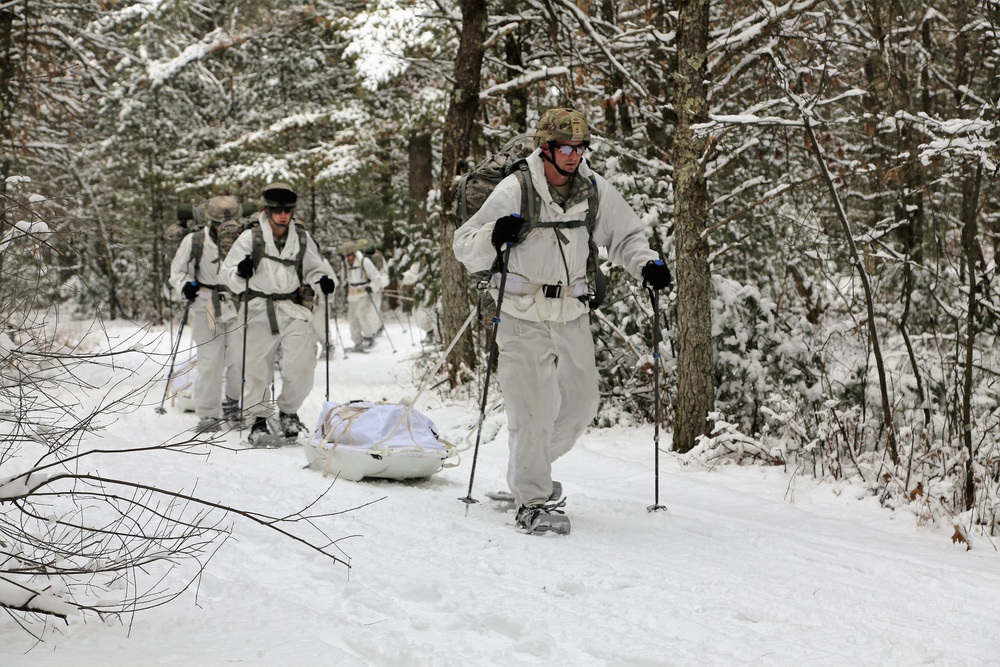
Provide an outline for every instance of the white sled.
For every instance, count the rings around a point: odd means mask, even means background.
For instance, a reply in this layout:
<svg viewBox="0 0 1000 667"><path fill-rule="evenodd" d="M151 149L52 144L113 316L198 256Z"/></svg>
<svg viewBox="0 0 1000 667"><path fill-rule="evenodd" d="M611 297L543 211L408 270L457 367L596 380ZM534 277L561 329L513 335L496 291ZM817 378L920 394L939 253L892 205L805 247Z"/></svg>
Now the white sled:
<svg viewBox="0 0 1000 667"><path fill-rule="evenodd" d="M406 405L361 401L345 403L326 402L316 428L309 441L303 447L309 466L313 469L351 481L357 481L367 477L397 479L405 479L429 477L446 466L446 461L457 454L455 446L439 438L435 425L424 415Z"/></svg>

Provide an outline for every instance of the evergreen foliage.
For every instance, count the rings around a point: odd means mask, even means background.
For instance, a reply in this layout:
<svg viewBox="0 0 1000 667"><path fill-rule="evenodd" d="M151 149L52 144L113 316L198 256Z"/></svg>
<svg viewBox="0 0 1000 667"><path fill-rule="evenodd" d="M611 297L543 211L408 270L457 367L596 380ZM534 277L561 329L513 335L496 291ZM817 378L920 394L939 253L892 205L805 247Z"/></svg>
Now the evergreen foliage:
<svg viewBox="0 0 1000 667"><path fill-rule="evenodd" d="M708 67L710 116L695 132L707 141L703 160L711 207L706 225L712 271L717 431L689 455L690 460L759 460L797 466L820 475L856 476L888 503L919 502L932 514L950 512L994 528L1000 495L994 341L1000 304L993 286L1000 225L997 187L998 12L994 2L757 3L713 2ZM171 309L160 240L177 204L226 193L253 200L264 182L277 179L293 182L303 197L297 215L331 253L346 238L376 238L396 273L419 261L425 272L416 298L433 305L441 293L438 221L451 202L441 200L439 173L426 197L416 202L407 188L413 138L430 135L433 169L438 170L461 17L455 0L286 3L266 0L204 1L167 4L72 2L52 6L16 1L0 8L0 142L0 177L28 179L46 198L52 235L43 249L43 298L75 300L82 310L129 318L164 318ZM576 2L572 0L490 0L479 119L466 169L514 134L531 128L544 107L577 107L593 121L595 141L588 161L622 191L648 226L652 245L673 263L676 14L660 0ZM615 269L603 317L595 318L605 422L650 419L652 413L650 307L636 281ZM672 425L676 375L676 293L664 294L663 394L665 427ZM883 343L890 424L883 419L872 329ZM26 218L9 179L0 233ZM822 169L828 170L851 230L848 238ZM899 463L886 459L887 431L899 434ZM866 311L862 274L872 283L874 323ZM815 129L822 166L804 129L807 122ZM850 239L862 257L857 264L848 252ZM4 256L4 280L14 260Z"/></svg>

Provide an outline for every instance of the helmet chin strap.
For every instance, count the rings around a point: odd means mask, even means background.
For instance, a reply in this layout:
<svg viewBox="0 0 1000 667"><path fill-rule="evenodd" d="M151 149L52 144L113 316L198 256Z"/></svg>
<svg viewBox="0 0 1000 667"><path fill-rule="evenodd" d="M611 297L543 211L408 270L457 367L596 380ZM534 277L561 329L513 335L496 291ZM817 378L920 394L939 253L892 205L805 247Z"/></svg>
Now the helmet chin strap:
<svg viewBox="0 0 1000 667"><path fill-rule="evenodd" d="M289 223L285 224L279 223L270 212L266 212L267 217L271 223L279 227L286 227L290 226L290 222L294 217L294 213L293 211L289 218Z"/></svg>
<svg viewBox="0 0 1000 667"><path fill-rule="evenodd" d="M548 154L543 151L540 155L541 155L542 159L550 163L553 167L559 174L564 176L568 178L572 178L576 175L577 171L567 171L559 167L553 158Z"/></svg>

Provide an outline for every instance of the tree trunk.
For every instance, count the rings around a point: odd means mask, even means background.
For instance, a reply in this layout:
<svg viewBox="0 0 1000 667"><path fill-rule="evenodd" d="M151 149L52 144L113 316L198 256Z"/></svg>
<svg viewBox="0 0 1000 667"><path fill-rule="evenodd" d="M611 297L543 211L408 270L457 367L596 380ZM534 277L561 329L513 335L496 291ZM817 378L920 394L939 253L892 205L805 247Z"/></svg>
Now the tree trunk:
<svg viewBox="0 0 1000 667"><path fill-rule="evenodd" d="M710 0L681 0L679 4L678 27L678 65L675 77L675 105L677 121L673 151L675 211L676 275L677 286L678 388L674 449L685 453L695 446L697 437L709 433L708 415L714 406L713 360L711 330L711 277L708 259L709 249L707 237L708 201L704 167L701 158L705 149L705 140L694 135L692 124L707 121L707 49Z"/></svg>
<svg viewBox="0 0 1000 667"><path fill-rule="evenodd" d="M395 220L396 214L394 208L395 190L393 179L395 168L392 158L392 148L389 141L380 137L378 141L378 151L381 168L377 170L377 184L380 207L379 214L381 218L381 251L388 256L398 246L398 227Z"/></svg>
<svg viewBox="0 0 1000 667"><path fill-rule="evenodd" d="M983 297L982 287L977 277L979 273L978 261L982 256L977 240L978 228L979 201L982 177L982 161L979 159L974 177L963 179L961 213L963 259L965 263L967 298L966 329L961 410L962 444L966 451L964 489L965 510L972 510L975 504L975 484L974 467L976 450L973 438L971 407L973 401L976 346L977 300ZM972 48L967 31L959 31L955 44L955 104L961 117L966 115L964 107L967 102L968 86L971 76L969 65L969 55ZM975 3L970 0L962 0L955 3L955 19L962 22L957 25L966 25L973 15Z"/></svg>
<svg viewBox="0 0 1000 667"><path fill-rule="evenodd" d="M607 132L608 136L619 136L624 139L632 137L633 125L628 104L628 96L622 93L627 89L627 83L622 73L617 69L611 69L607 87L607 97L603 102L605 113ZM609 25L617 25L618 21L617 12L617 3L613 0L604 0L600 8L600 18Z"/></svg>
<svg viewBox="0 0 1000 667"><path fill-rule="evenodd" d="M504 52L508 79L514 79L525 72L522 43L524 36L521 32L530 29L530 24L522 23L519 27L504 38ZM528 130L527 121L528 97L527 88L521 87L506 93L505 97L510 107L510 126L515 133L523 133ZM505 0L502 4L502 11L508 15L516 15L521 8L522 0Z"/></svg>
<svg viewBox="0 0 1000 667"><path fill-rule="evenodd" d="M417 135L411 136L408 144L409 160L409 172L408 189L410 208L408 212L410 224L422 230L427 221L427 196L433 186L432 143L432 138L429 133L423 132Z"/></svg>
<svg viewBox="0 0 1000 667"><path fill-rule="evenodd" d="M0 55L0 98L0 139L5 143L12 133L10 125L13 106L11 98L11 81L13 77L13 51L15 47L13 40L13 31L14 13L12 9L0 9ZM0 177L7 178L11 166L9 156L5 155L0 160Z"/></svg>
<svg viewBox="0 0 1000 667"><path fill-rule="evenodd" d="M481 84L481 69L484 52L483 44L488 14L486 4L480 0L461 0L462 30L455 62L455 82L446 116L442 154L441 185L441 221L440 226L442 319L441 323L443 340L447 342L456 336L467 317L471 302L469 293L467 272L455 257L452 249L454 233L459 223L454 203L458 178L467 170L467 157L470 151L472 130L479 108L479 95ZM461 370L474 368L476 364L472 337L470 332L454 347L449 368L449 379L452 387L459 383Z"/></svg>
<svg viewBox="0 0 1000 667"><path fill-rule="evenodd" d="M964 259L966 263L968 297L966 319L966 331L961 412L962 434L962 443L968 454L965 464L965 479L964 490L966 511L972 509L975 503L975 486L974 467L976 450L972 435L973 426L971 412L971 404L973 399L976 329L976 306L979 293L977 260L980 255L977 242L977 228L978 204L982 174L982 162L977 167L974 179L966 179L962 185L962 244Z"/></svg>

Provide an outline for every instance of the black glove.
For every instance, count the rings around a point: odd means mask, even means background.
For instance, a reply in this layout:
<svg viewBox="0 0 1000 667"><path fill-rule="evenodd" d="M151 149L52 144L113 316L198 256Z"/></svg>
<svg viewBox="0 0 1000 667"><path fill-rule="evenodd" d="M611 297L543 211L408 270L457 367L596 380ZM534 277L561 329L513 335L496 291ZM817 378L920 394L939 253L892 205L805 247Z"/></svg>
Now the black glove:
<svg viewBox="0 0 1000 667"><path fill-rule="evenodd" d="M366 285L364 289L366 293L371 294L373 293L372 287L370 285Z"/></svg>
<svg viewBox="0 0 1000 667"><path fill-rule="evenodd" d="M189 301L194 300L198 295L200 287L197 281L189 281L184 284L181 290L183 297Z"/></svg>
<svg viewBox="0 0 1000 667"><path fill-rule="evenodd" d="M320 289L324 295L328 295L334 292L336 286L334 280L325 275L323 275L318 282Z"/></svg>
<svg viewBox="0 0 1000 667"><path fill-rule="evenodd" d="M496 220L491 239L492 244L500 251L506 243L513 245L518 243L520 234L525 224L525 220L521 217L517 215L507 215Z"/></svg>
<svg viewBox="0 0 1000 667"><path fill-rule="evenodd" d="M669 270L663 260L650 260L643 268L641 273L646 283L656 290L661 290L669 287L671 283L671 275Z"/></svg>
<svg viewBox="0 0 1000 667"><path fill-rule="evenodd" d="M237 266L237 273L242 279L249 280L254 274L254 264L251 256L247 255L244 259L239 262Z"/></svg>

